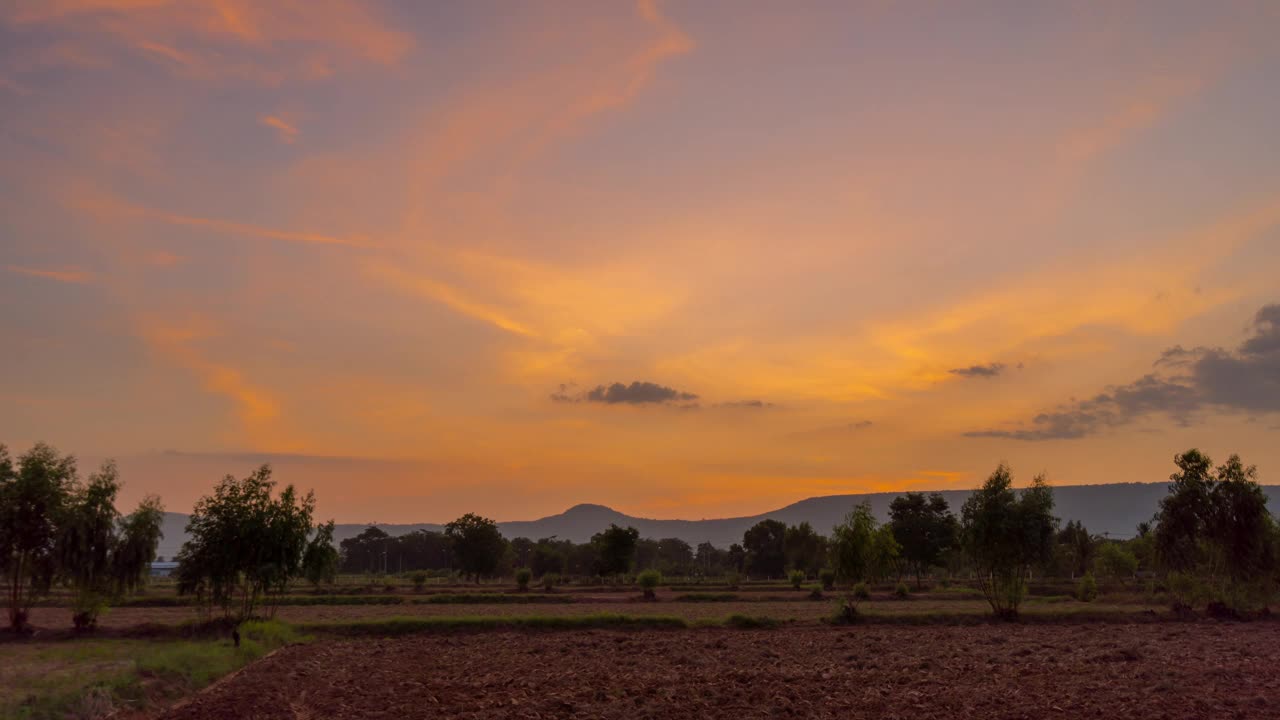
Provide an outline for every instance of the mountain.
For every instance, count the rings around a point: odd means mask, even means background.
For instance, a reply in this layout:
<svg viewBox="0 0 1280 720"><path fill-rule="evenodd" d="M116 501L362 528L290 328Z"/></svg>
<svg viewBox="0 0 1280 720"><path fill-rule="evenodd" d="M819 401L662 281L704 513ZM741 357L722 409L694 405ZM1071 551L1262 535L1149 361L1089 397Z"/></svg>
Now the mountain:
<svg viewBox="0 0 1280 720"><path fill-rule="evenodd" d="M855 504L868 500L875 515L882 521L887 520L889 505L901 492L813 497L773 511L745 517L698 520L670 520L641 518L627 515L602 505L581 503L562 513L534 520L501 522L499 527L506 538L525 537L536 539L554 536L582 543L611 523L638 528L642 537L659 538L678 537L694 545L707 541L721 548L742 540L743 533L757 522L770 518L792 525L807 521L825 535ZM1166 483L1126 483L1118 484L1066 486L1054 487L1055 513L1063 523L1072 520L1080 521L1093 533L1123 538L1132 537L1137 523L1151 519L1168 490ZM167 512L159 554L167 559L175 555L185 538L186 515ZM417 524L379 524L381 529L394 536L418 530L443 531L440 524L421 523ZM365 529L365 524L340 524L335 527L335 541L353 537ZM957 514L971 490L940 491ZM1273 511L1280 506L1280 486L1263 486Z"/></svg>

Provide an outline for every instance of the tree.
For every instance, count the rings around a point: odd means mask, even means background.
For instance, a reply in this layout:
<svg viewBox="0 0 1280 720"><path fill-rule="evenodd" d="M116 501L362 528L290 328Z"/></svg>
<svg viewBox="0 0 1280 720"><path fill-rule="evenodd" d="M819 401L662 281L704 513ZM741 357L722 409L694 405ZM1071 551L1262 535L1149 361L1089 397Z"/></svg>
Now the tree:
<svg viewBox="0 0 1280 720"><path fill-rule="evenodd" d="M695 558L695 562L699 572L704 576L718 576L724 572L728 563L728 552L717 549L711 542L703 542L697 546Z"/></svg>
<svg viewBox="0 0 1280 720"><path fill-rule="evenodd" d="M1256 604L1265 604L1273 593L1277 559L1275 543L1275 522L1266 507L1267 499L1257 481L1257 467L1244 465L1236 454L1215 469L1210 458L1195 448L1174 458L1179 471L1171 475L1170 493L1162 499L1154 530L1157 559L1167 571L1207 581L1212 598L1237 610Z"/></svg>
<svg viewBox="0 0 1280 720"><path fill-rule="evenodd" d="M634 563L640 531L632 527L623 528L611 523L609 528L593 536L590 542L596 553L596 570L598 574L606 576L621 575L629 573Z"/></svg>
<svg viewBox="0 0 1280 720"><path fill-rule="evenodd" d="M870 576L877 580L883 580L894 574L900 582L903 566L901 558L901 547L893 535L892 530L888 525L882 525L876 529L872 537L870 560Z"/></svg>
<svg viewBox="0 0 1280 720"><path fill-rule="evenodd" d="M1088 572L1094 561L1097 542L1080 521L1070 521L1057 533L1057 544L1067 571L1072 579Z"/></svg>
<svg viewBox="0 0 1280 720"><path fill-rule="evenodd" d="M890 505L890 527L894 537L900 546L902 559L908 569L915 574L917 588L921 587L921 577L928 569L942 564L942 554L956 543L958 523L945 498L940 493L933 493L927 497L922 493L908 493L894 499Z"/></svg>
<svg viewBox="0 0 1280 720"><path fill-rule="evenodd" d="M445 526L445 535L450 539L456 566L466 576L474 577L478 584L482 576L492 575L497 568L506 549L506 542L499 531L495 521L472 513L468 513Z"/></svg>
<svg viewBox="0 0 1280 720"><path fill-rule="evenodd" d="M339 562L339 554L333 543L334 523L332 520L317 527L314 534L304 550L302 565L302 574L310 582L317 587L325 583L332 583L336 576Z"/></svg>
<svg viewBox="0 0 1280 720"><path fill-rule="evenodd" d="M975 567L981 589L996 615L1003 618L1015 618L1024 595L1027 576L1032 568L1042 565L1051 558L1056 520L1053 516L1053 493L1043 476L1037 476L1030 486L1018 494L1012 488L1012 474L1007 465L1001 463L981 488L973 493L963 506L961 531L963 544Z"/></svg>
<svg viewBox="0 0 1280 720"><path fill-rule="evenodd" d="M687 576L691 574L694 566L694 555L693 548L684 540L677 538L663 538L658 541L657 563L656 567L663 575L672 576Z"/></svg>
<svg viewBox="0 0 1280 720"><path fill-rule="evenodd" d="M876 563L876 549L875 544L876 522L869 503L865 501L855 506L846 516L843 522L833 528L830 543L831 564L839 580L848 583L856 583L863 582L870 578Z"/></svg>
<svg viewBox="0 0 1280 720"><path fill-rule="evenodd" d="M766 518L745 531L742 545L746 553L746 569L748 574L755 577L769 578L782 577L786 565L785 540L786 525L782 522Z"/></svg>
<svg viewBox="0 0 1280 720"><path fill-rule="evenodd" d="M826 538L815 531L809 522L805 521L797 525L786 528L784 535L784 550L788 566L803 573L807 577L814 576L825 562Z"/></svg>
<svg viewBox="0 0 1280 720"><path fill-rule="evenodd" d="M530 559L530 568L536 577L542 577L548 574L559 574L565 572L565 554L554 542L554 538L545 538L539 540L534 547Z"/></svg>
<svg viewBox="0 0 1280 720"><path fill-rule="evenodd" d="M54 448L39 442L19 458L16 469L5 447L0 444L0 573L5 583L9 625L16 632L26 628L30 607L35 598L49 589L56 575L58 527L76 483L76 462L74 457L60 455Z"/></svg>
<svg viewBox="0 0 1280 720"><path fill-rule="evenodd" d="M314 492L301 497L291 484L273 498L276 483L271 479L271 468L266 463L241 481L228 474L215 488L213 495L201 498L196 504L186 528L189 538L178 554L178 594L194 594L206 607L221 606L226 617L251 618L259 604L264 602L274 615L273 598L287 589L289 582L301 575L308 539L313 534Z"/></svg>
<svg viewBox="0 0 1280 720"><path fill-rule="evenodd" d="M739 573L744 572L746 564L747 552L741 544L734 543L729 546L726 557L726 569Z"/></svg>
<svg viewBox="0 0 1280 720"><path fill-rule="evenodd" d="M510 541L510 546L513 553L513 564L519 568L529 567L532 557L533 550L535 545L533 541L526 537L517 537Z"/></svg>
<svg viewBox="0 0 1280 720"><path fill-rule="evenodd" d="M58 541L59 575L73 591L73 624L78 629L93 629L101 611L115 600L134 591L145 582L150 563L154 560L163 520L163 509L157 497L147 496L131 516L122 517L114 505L121 484L115 464L109 460L82 486L78 484L72 489L63 515Z"/></svg>
<svg viewBox="0 0 1280 720"><path fill-rule="evenodd" d="M1130 549L1120 542L1103 542L1098 550L1095 564L1096 574L1122 583L1126 580L1134 577L1138 567L1138 559Z"/></svg>

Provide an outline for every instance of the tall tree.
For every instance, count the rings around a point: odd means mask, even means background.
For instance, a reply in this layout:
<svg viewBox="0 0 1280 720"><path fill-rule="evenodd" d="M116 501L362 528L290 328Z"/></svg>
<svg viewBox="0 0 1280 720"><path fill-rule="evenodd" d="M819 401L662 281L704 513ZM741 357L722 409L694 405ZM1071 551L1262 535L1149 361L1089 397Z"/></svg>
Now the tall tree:
<svg viewBox="0 0 1280 720"><path fill-rule="evenodd" d="M287 589L289 582L301 575L309 537L313 534L314 494L299 495L291 484L275 496L270 466L265 464L241 481L228 474L214 489L214 495L201 498L196 504L186 528L189 538L178 554L178 590L180 594L194 594L206 607L220 606L228 617L234 615L240 619L251 618L260 604L265 604L274 615L273 599Z"/></svg>
<svg viewBox="0 0 1280 720"><path fill-rule="evenodd" d="M876 537L877 524L869 503L864 501L855 506L846 516L843 522L833 528L830 543L831 565L840 581L853 583L869 580L874 572L877 558Z"/></svg>
<svg viewBox="0 0 1280 720"><path fill-rule="evenodd" d="M335 525L333 520L318 526L304 551L302 563L302 573L305 578L317 587L324 583L331 583L336 577L340 556L333 543Z"/></svg>
<svg viewBox="0 0 1280 720"><path fill-rule="evenodd" d="M468 513L445 526L445 534L451 541L457 569L461 570L466 576L472 576L478 584L482 576L492 575L498 566L506 549L506 542L499 531L495 521L472 513Z"/></svg>
<svg viewBox="0 0 1280 720"><path fill-rule="evenodd" d="M742 544L746 552L746 568L749 575L764 578L777 578L783 575L786 566L785 539L786 525L781 522L770 518L759 522L745 532Z"/></svg>
<svg viewBox="0 0 1280 720"><path fill-rule="evenodd" d="M902 558L907 568L914 573L918 589L921 585L922 575L930 568L941 565L944 552L956 543L958 523L945 498L940 493L933 493L927 497L922 493L909 493L894 499L890 505L890 528L901 549Z"/></svg>
<svg viewBox="0 0 1280 720"><path fill-rule="evenodd" d="M1032 569L1048 562L1052 555L1056 519L1052 514L1054 502L1052 490L1043 476L1037 476L1029 487L1018 493L1012 489L1012 474L1007 465L1001 463L982 487L965 502L962 512L962 542L975 567L981 588L996 615L1003 618L1015 618L1025 593L1027 576Z"/></svg>
<svg viewBox="0 0 1280 720"><path fill-rule="evenodd" d="M1214 598L1236 609L1267 602L1274 593L1277 559L1275 522L1266 507L1267 499L1257 481L1257 467L1244 465L1236 454L1215 469L1210 458L1195 448L1174 458L1179 471L1171 475L1170 493L1162 500L1154 532L1157 557L1166 570L1199 577L1208 582Z"/></svg>
<svg viewBox="0 0 1280 720"><path fill-rule="evenodd" d="M590 543L596 552L596 573L606 576L621 575L629 573L635 562L640 531L632 527L624 528L612 523L609 528L593 536Z"/></svg>
<svg viewBox="0 0 1280 720"><path fill-rule="evenodd" d="M809 522L803 521L797 525L787 527L784 534L784 550L789 568L806 573L806 577L815 577L825 562L826 538L816 532Z"/></svg>
<svg viewBox="0 0 1280 720"><path fill-rule="evenodd" d="M73 591L73 624L78 629L93 629L101 611L118 598L134 591L145 582L150 563L154 560L163 522L163 509L157 496L147 496L131 515L123 518L114 505L121 485L116 465L109 460L81 486L77 485L71 492L62 520L58 542L59 575Z"/></svg>
<svg viewBox="0 0 1280 720"><path fill-rule="evenodd" d="M58 528L77 481L75 457L61 455L53 448L43 443L38 443L19 458L16 468L5 447L0 444L0 576L4 578L10 628L18 632L26 628L30 607L35 598L49 589L56 575Z"/></svg>

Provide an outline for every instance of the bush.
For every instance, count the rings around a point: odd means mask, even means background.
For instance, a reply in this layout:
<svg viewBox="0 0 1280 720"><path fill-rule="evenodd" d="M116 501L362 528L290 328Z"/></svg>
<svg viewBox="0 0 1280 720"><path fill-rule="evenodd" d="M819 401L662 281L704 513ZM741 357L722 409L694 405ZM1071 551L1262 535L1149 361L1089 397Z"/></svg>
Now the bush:
<svg viewBox="0 0 1280 720"><path fill-rule="evenodd" d="M519 589L521 592L525 592L529 589L529 584L532 578L532 572L527 568L519 568L515 574L515 579Z"/></svg>
<svg viewBox="0 0 1280 720"><path fill-rule="evenodd" d="M552 592L557 584L560 582L560 576L556 573L552 573L544 573L541 579L541 583L545 592Z"/></svg>
<svg viewBox="0 0 1280 720"><path fill-rule="evenodd" d="M636 583L644 590L644 598L647 600L656 600L655 590L661 581L662 577L659 571L652 569L648 569L638 574L636 578Z"/></svg>
<svg viewBox="0 0 1280 720"><path fill-rule="evenodd" d="M896 586L894 592L895 597L902 599L906 599L909 595L909 587L903 582L899 582Z"/></svg>
<svg viewBox="0 0 1280 720"><path fill-rule="evenodd" d="M732 590L737 590L741 581L741 577L739 573L735 571L726 573L725 578L727 586Z"/></svg>
<svg viewBox="0 0 1280 720"><path fill-rule="evenodd" d="M810 588L809 599L812 600L822 600L824 596L821 585L815 585Z"/></svg>
<svg viewBox="0 0 1280 720"><path fill-rule="evenodd" d="M834 587L836 575L834 570L828 568L824 568L819 573L819 578L822 584L823 589L828 590L832 590Z"/></svg>
<svg viewBox="0 0 1280 720"><path fill-rule="evenodd" d="M1076 598L1081 601L1086 602L1092 602L1098 597L1098 589L1096 581L1092 573L1086 573L1081 579L1078 585L1076 593Z"/></svg>
<svg viewBox="0 0 1280 720"><path fill-rule="evenodd" d="M853 597L858 600L870 600L870 591L866 583L858 583L853 589Z"/></svg>
<svg viewBox="0 0 1280 720"><path fill-rule="evenodd" d="M428 578L426 571L416 571L410 575L410 579L414 587L415 591L421 592L423 589Z"/></svg>
<svg viewBox="0 0 1280 720"><path fill-rule="evenodd" d="M805 573L800 570L794 570L789 573L788 578L794 590L799 590L804 582L805 578Z"/></svg>

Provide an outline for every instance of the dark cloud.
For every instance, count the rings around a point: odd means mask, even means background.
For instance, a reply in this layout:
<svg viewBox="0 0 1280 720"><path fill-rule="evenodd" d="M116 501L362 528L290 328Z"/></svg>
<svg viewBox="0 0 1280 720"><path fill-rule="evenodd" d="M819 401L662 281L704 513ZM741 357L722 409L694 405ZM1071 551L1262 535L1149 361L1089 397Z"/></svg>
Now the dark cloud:
<svg viewBox="0 0 1280 720"><path fill-rule="evenodd" d="M648 404L690 403L698 399L698 395L677 390L673 388L646 381L634 381L629 384L618 382L607 385L600 385L584 392L574 393L572 384L562 384L557 392L551 394L551 400L558 402L591 402L607 404L631 404L635 405Z"/></svg>
<svg viewBox="0 0 1280 720"><path fill-rule="evenodd" d="M998 362L992 362L982 365L975 365L964 368L957 368L949 370L948 372L955 375L972 378L989 378L999 376L1006 368L1006 364Z"/></svg>
<svg viewBox="0 0 1280 720"><path fill-rule="evenodd" d="M764 409L776 407L777 406L773 403L756 399L752 400L746 400L725 402L716 404L714 407L730 409Z"/></svg>
<svg viewBox="0 0 1280 720"><path fill-rule="evenodd" d="M1253 334L1234 351L1221 348L1184 348L1179 345L1164 351L1154 364L1160 372L1149 374L1129 384L1113 387L1095 397L1040 414L1031 420L1030 427L1008 430L990 429L964 433L969 437L992 437L1031 441L1081 438L1155 414L1163 414L1184 425L1191 423L1196 415L1208 409L1259 412L1280 412L1280 305L1266 305L1256 313L1252 326Z"/></svg>

